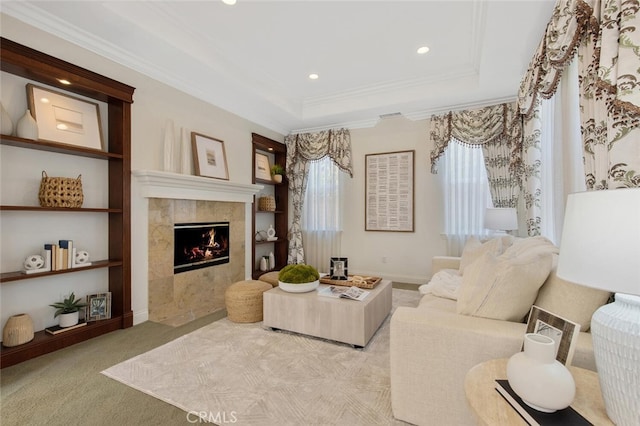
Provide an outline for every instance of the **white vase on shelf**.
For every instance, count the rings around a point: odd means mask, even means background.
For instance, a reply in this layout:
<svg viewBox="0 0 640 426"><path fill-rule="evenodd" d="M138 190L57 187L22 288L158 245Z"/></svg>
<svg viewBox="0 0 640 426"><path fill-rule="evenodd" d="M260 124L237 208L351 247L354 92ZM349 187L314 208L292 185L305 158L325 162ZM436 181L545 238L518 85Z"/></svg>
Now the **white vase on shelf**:
<svg viewBox="0 0 640 426"><path fill-rule="evenodd" d="M183 127L181 130L181 173L189 175L191 174L191 146L190 141L188 137L187 130Z"/></svg>
<svg viewBox="0 0 640 426"><path fill-rule="evenodd" d="M275 269L275 256L273 252L270 252L269 255L269 269L271 270Z"/></svg>
<svg viewBox="0 0 640 426"><path fill-rule="evenodd" d="M575 382L569 370L556 359L555 341L550 337L534 333L526 333L524 343L524 351L513 355L507 363L507 377L509 384L517 395L529 406L539 411L549 413L566 408L572 403L575 396Z"/></svg>
<svg viewBox="0 0 640 426"><path fill-rule="evenodd" d="M264 271L263 272L268 270L268 257L264 256L263 256L260 261L260 268L259 266L260 271Z"/></svg>
<svg viewBox="0 0 640 426"><path fill-rule="evenodd" d="M8 113L5 109L1 102L0 105L0 134L7 135L12 135L13 131L13 123Z"/></svg>
<svg viewBox="0 0 640 426"><path fill-rule="evenodd" d="M30 110L28 108L22 118L18 122L16 128L16 132L17 136L22 138L27 139L37 140L39 135L37 123L31 114Z"/></svg>
<svg viewBox="0 0 640 426"><path fill-rule="evenodd" d="M164 144L163 148L164 162L164 171L170 172L174 172L175 145L174 126L172 119L167 119L165 123L164 136Z"/></svg>

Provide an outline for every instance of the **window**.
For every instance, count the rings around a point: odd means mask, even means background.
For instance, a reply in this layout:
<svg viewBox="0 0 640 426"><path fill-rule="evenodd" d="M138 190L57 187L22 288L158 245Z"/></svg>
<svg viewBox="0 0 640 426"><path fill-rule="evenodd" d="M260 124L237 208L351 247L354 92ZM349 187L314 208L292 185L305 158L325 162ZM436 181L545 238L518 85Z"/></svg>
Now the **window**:
<svg viewBox="0 0 640 426"><path fill-rule="evenodd" d="M459 255L467 239L472 236L482 237L488 235L488 231L483 227L483 221L485 209L493 206L490 193L483 153L481 147L471 147L452 138L440 160L441 168L439 173L444 203L444 234L447 239L449 255Z"/></svg>
<svg viewBox="0 0 640 426"><path fill-rule="evenodd" d="M329 157L310 163L302 215L303 244L305 251L305 263L312 265L322 272L328 272L330 258L340 256L340 243L342 228L342 218L343 174Z"/></svg>

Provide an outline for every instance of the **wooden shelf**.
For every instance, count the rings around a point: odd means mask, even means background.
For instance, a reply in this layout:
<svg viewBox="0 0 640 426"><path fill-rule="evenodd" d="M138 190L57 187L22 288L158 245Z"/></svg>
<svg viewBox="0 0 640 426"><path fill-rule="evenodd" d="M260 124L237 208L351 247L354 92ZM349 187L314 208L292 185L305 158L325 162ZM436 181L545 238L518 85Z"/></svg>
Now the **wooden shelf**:
<svg viewBox="0 0 640 426"><path fill-rule="evenodd" d="M100 159L122 159L124 155L115 153L77 146L44 140L38 140L26 139L9 135L0 135L0 144L44 151L81 156Z"/></svg>
<svg viewBox="0 0 640 426"><path fill-rule="evenodd" d="M284 176L282 183L278 183L268 180L256 178L255 173L256 152L263 153L272 156L274 164L279 164L284 165L286 162L286 145L260 135L253 132L252 136L253 158L253 182L257 184L269 185L272 187L274 196L276 201L276 211L262 211L254 208L252 220L253 235L256 235L256 217L259 216L261 220L265 220L266 215L272 215L269 219L273 218L273 225L277 235L285 237L288 233L288 226L289 192L287 179ZM254 269L252 276L255 278L264 272L256 270L258 258L256 254L256 248L263 250L271 244L276 261L276 271L287 265L288 255L288 238L279 238L274 241L257 241L253 240L252 247L252 266ZM253 202L256 206L258 202Z"/></svg>
<svg viewBox="0 0 640 426"><path fill-rule="evenodd" d="M135 88L22 45L2 37L0 41L0 70L30 81L47 85L68 93L84 96L104 103L106 110L107 150L100 150L45 140L32 140L9 135L0 135L0 144L21 149L35 150L107 161L108 175L100 184L108 191L108 207L62 208L13 205L0 205L0 212L35 212L51 214L74 212L101 214L108 213L108 230L104 236L108 244L108 260L93 261L91 266L30 274L25 274L20 271L0 273L0 283L16 282L64 274L71 274L108 267L108 291L112 293L111 319L90 323L86 326L51 336L42 331L37 333L33 341L13 348L1 348L0 367L6 367L121 328L131 327L133 323L133 313L131 309L131 236L130 232L131 214L131 109ZM69 284L81 289L83 280L75 275L69 277ZM4 230L9 228L12 215L6 213L2 237L6 239ZM64 85L57 80L62 76L69 81L71 85ZM35 283L37 292L37 285L46 284L45 280Z"/></svg>
<svg viewBox="0 0 640 426"><path fill-rule="evenodd" d="M117 266L122 266L123 262L120 260L113 261L107 260L102 260L98 261L92 261L90 266L50 271L40 273L26 274L21 271L5 272L7 273L0 273L0 283L30 279L47 276L57 275L71 273L80 272L88 270L110 267Z"/></svg>
<svg viewBox="0 0 640 426"><path fill-rule="evenodd" d="M118 314L110 319L92 322L90 322L85 326L54 335L50 335L43 330L34 333L34 339L31 341L22 345L7 348L3 346L0 350L1 358L1 363L0 368L8 367L19 363L26 359L32 358L49 353L100 335L120 329L126 321L124 316Z"/></svg>
<svg viewBox="0 0 640 426"><path fill-rule="evenodd" d="M280 244L288 242L288 240L286 239L280 239L279 237L279 239L272 241L265 240L263 241L255 241L255 245L275 244Z"/></svg>
<svg viewBox="0 0 640 426"><path fill-rule="evenodd" d="M20 206L4 205L0 205L0 211L36 211L45 212L43 211L52 212L83 212L94 213L98 212L109 213L123 213L123 209L107 208L73 208L51 207L29 206Z"/></svg>
<svg viewBox="0 0 640 426"><path fill-rule="evenodd" d="M255 178L255 182L253 183L260 184L278 186L287 186L288 188L288 182L283 177L283 181L279 183L274 182L274 181L257 178Z"/></svg>

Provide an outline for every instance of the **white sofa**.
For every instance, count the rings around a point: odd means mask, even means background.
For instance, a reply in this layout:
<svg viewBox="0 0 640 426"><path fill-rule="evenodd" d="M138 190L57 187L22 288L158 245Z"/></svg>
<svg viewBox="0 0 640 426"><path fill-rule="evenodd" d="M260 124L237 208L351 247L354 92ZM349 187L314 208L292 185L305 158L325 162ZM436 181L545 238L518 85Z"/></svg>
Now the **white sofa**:
<svg viewBox="0 0 640 426"><path fill-rule="evenodd" d="M526 316L519 322L459 314L459 301L427 294L421 300L418 307L398 307L391 318L390 362L392 411L396 419L418 425L472 425L476 423L467 404L464 389L464 379L467 372L477 364L494 358L507 358L521 350L526 326ZM552 256L553 261L550 272L541 288L536 289L535 304L558 315L581 324L581 330L588 330L592 313L610 297L608 293L582 287L559 279L555 274L557 259L557 250ZM581 331L574 355L572 364L595 371L591 334ZM433 274L444 269L458 270L461 260L465 259L466 247L461 258L437 257L432 260Z"/></svg>

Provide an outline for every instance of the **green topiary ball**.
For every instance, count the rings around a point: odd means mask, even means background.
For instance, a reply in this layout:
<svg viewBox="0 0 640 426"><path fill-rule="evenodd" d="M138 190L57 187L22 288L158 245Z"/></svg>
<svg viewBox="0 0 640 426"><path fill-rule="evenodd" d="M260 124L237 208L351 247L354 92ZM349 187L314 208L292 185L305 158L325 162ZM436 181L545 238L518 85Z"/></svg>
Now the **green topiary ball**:
<svg viewBox="0 0 640 426"><path fill-rule="evenodd" d="M279 281L292 284L302 284L317 281L320 277L319 272L313 266L304 264L292 264L286 266L280 270L278 277Z"/></svg>

